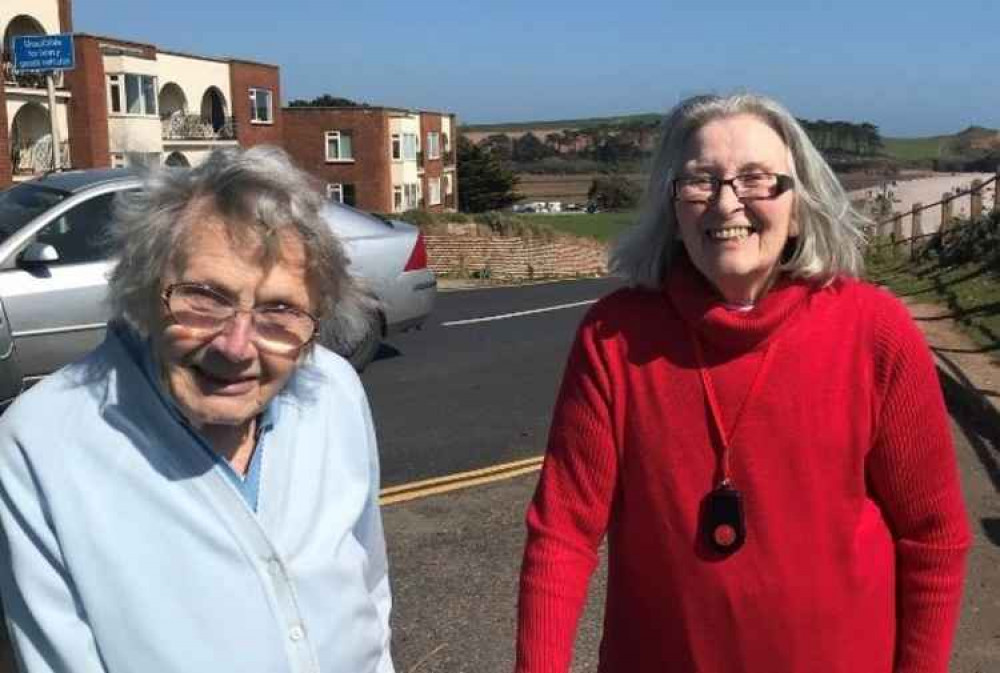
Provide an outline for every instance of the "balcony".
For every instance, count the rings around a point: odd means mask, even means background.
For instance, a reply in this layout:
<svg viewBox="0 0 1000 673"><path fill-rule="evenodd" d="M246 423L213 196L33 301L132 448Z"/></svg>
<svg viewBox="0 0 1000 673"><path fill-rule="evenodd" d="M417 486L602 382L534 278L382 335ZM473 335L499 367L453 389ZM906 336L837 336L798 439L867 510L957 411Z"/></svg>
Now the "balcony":
<svg viewBox="0 0 1000 673"><path fill-rule="evenodd" d="M7 87L11 87L31 89L47 89L46 74L33 72L17 73L13 70L13 64L8 61L2 64L3 83ZM57 88L64 88L64 73L60 71L53 72L54 86Z"/></svg>
<svg viewBox="0 0 1000 673"><path fill-rule="evenodd" d="M162 139L166 141L231 141L236 139L236 125L235 120L232 116L222 118L222 123L217 125L197 115L174 114L162 121Z"/></svg>
<svg viewBox="0 0 1000 673"><path fill-rule="evenodd" d="M41 174L53 169L52 143L51 136L47 135L32 143L12 143L10 155L13 176L23 178ZM61 141L60 146L61 164L63 168L70 168L70 147L68 141Z"/></svg>

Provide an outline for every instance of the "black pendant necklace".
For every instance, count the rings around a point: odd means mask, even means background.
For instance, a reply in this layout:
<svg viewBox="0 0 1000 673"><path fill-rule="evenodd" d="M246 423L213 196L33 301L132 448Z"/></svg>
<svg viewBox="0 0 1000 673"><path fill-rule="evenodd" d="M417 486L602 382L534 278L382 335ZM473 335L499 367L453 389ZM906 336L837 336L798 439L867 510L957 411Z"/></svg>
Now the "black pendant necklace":
<svg viewBox="0 0 1000 673"><path fill-rule="evenodd" d="M730 436L726 431L712 381L707 368L700 344L693 330L689 330L690 335L704 391L710 412L710 420L716 431L721 446L720 469L723 478L702 500L699 517L699 532L707 547L719 555L726 557L736 552L744 545L747 535L743 496L732 484L730 466L731 455ZM734 435L749 401L753 397L762 381L771 353L771 345L768 344L746 397L736 415L732 430Z"/></svg>
<svg viewBox="0 0 1000 673"><path fill-rule="evenodd" d="M701 533L706 544L717 553L728 556L741 548L747 538L741 493L726 482L723 482L712 490L703 500L701 519Z"/></svg>

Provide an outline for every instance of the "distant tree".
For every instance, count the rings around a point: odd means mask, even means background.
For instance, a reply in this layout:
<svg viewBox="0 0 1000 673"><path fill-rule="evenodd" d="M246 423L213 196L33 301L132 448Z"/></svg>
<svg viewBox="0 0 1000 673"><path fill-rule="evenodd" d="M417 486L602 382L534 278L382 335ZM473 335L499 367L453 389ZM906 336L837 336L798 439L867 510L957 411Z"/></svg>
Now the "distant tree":
<svg viewBox="0 0 1000 673"><path fill-rule="evenodd" d="M621 210L633 208L638 204L641 193L640 187L623 175L610 174L606 176L599 177L594 179L588 191L588 200L603 210Z"/></svg>
<svg viewBox="0 0 1000 673"><path fill-rule="evenodd" d="M555 152L561 154L563 145L563 134L556 132L551 132L545 135L544 143Z"/></svg>
<svg viewBox="0 0 1000 673"><path fill-rule="evenodd" d="M516 191L518 180L516 175L506 167L501 159L481 146L477 146L462 136L457 144L457 171L459 186L459 209L464 212L482 212L501 209L511 205L521 198Z"/></svg>
<svg viewBox="0 0 1000 673"><path fill-rule="evenodd" d="M501 133L489 135L479 142L478 147L498 160L505 161L510 161L513 157L513 141L507 134Z"/></svg>
<svg viewBox="0 0 1000 673"><path fill-rule="evenodd" d="M292 100L289 104L290 107L367 107L367 103L360 103L347 98L339 97L328 94L324 94L315 98L309 100L303 99L298 99Z"/></svg>
<svg viewBox="0 0 1000 673"><path fill-rule="evenodd" d="M553 151L550 147L546 146L539 138L532 133L528 132L516 139L513 144L513 160L520 162L527 162L538 161L552 155Z"/></svg>

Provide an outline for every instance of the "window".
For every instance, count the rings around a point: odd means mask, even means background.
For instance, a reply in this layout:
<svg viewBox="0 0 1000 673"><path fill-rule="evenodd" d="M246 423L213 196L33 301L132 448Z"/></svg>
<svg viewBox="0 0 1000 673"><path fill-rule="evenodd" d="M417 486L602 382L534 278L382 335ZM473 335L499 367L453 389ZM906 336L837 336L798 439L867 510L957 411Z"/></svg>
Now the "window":
<svg viewBox="0 0 1000 673"><path fill-rule="evenodd" d="M269 124L273 122L272 113L272 98L271 91L267 89L250 88L249 95L251 106L251 123Z"/></svg>
<svg viewBox="0 0 1000 673"><path fill-rule="evenodd" d="M326 162L349 161L354 161L353 151L352 136L351 131L328 131L325 133L326 143Z"/></svg>
<svg viewBox="0 0 1000 673"><path fill-rule="evenodd" d="M429 132L427 135L427 159L440 159L440 134L436 132Z"/></svg>
<svg viewBox="0 0 1000 673"><path fill-rule="evenodd" d="M453 173L446 173L444 176L445 194L449 196L453 194Z"/></svg>
<svg viewBox="0 0 1000 673"><path fill-rule="evenodd" d="M108 75L109 99L109 108L111 113L141 116L157 116L157 89L156 78L152 76L124 73Z"/></svg>
<svg viewBox="0 0 1000 673"><path fill-rule="evenodd" d="M403 189L404 195L404 199L403 206L405 210L415 209L419 207L419 183L410 183L404 185Z"/></svg>
<svg viewBox="0 0 1000 673"><path fill-rule="evenodd" d="M403 187L400 185L393 185L393 211L398 212L402 211L403 207Z"/></svg>
<svg viewBox="0 0 1000 673"><path fill-rule="evenodd" d="M417 159L418 145L418 136L415 134L403 134L403 160L415 161Z"/></svg>
<svg viewBox="0 0 1000 673"><path fill-rule="evenodd" d="M400 134L391 134L391 158L394 160L402 160L402 151L401 138Z"/></svg>
<svg viewBox="0 0 1000 673"><path fill-rule="evenodd" d="M74 264L102 261L109 256L106 246L107 231L111 220L111 206L116 193L108 193L91 198L68 211L42 228L36 235L35 242L54 246L60 257L53 265Z"/></svg>
<svg viewBox="0 0 1000 673"><path fill-rule="evenodd" d="M443 150L446 154L450 152L451 148L449 135L447 133L443 133L442 136L443 146Z"/></svg>
<svg viewBox="0 0 1000 673"><path fill-rule="evenodd" d="M356 206L356 192L354 184L332 183L328 183L326 187L327 196L330 200L352 206Z"/></svg>
<svg viewBox="0 0 1000 673"><path fill-rule="evenodd" d="M441 204L441 182L440 178L428 178L428 203L432 206Z"/></svg>

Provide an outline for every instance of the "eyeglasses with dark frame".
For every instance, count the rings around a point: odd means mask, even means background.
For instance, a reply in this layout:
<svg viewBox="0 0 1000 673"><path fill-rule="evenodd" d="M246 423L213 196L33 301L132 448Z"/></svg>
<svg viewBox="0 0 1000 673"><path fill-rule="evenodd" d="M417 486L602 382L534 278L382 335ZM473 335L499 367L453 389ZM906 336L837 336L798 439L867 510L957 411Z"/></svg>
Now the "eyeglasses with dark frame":
<svg viewBox="0 0 1000 673"><path fill-rule="evenodd" d="M214 336L227 328L239 313L246 312L251 315L253 331L252 341L260 350L279 355L289 355L301 349L316 337L319 325L318 319L309 313L297 308L281 304L267 304L247 309L238 308L232 300L210 285L188 282L171 284L163 292L161 297L168 314L175 323L196 331L203 332L205 337Z"/></svg>
<svg viewBox="0 0 1000 673"><path fill-rule="evenodd" d="M773 199L792 188L794 184L793 178L785 174L761 172L755 172L735 176L729 179L723 179L712 176L683 176L672 180L672 194L675 201L690 203L704 203L718 198L723 186L730 185L740 201Z"/></svg>

